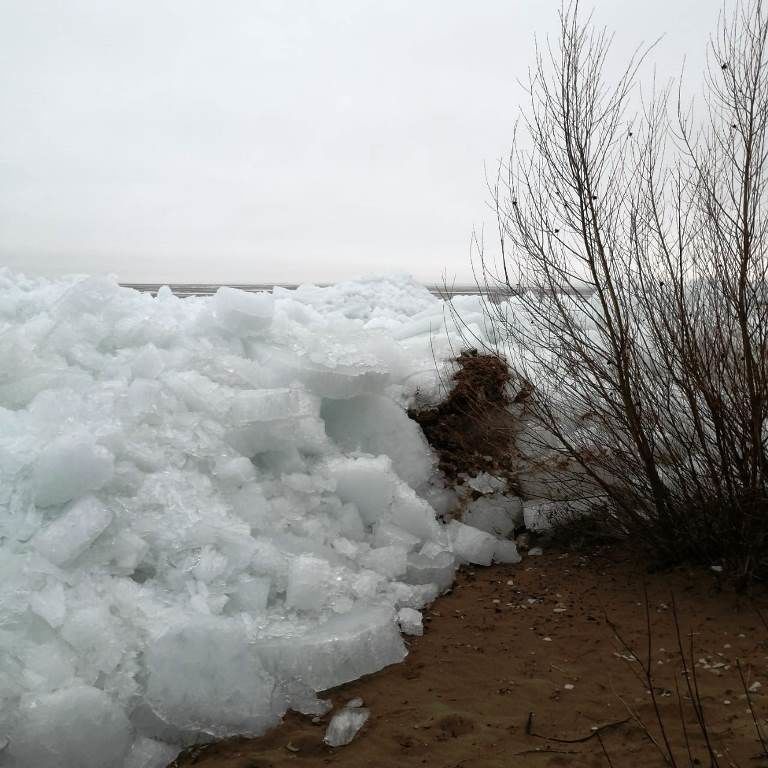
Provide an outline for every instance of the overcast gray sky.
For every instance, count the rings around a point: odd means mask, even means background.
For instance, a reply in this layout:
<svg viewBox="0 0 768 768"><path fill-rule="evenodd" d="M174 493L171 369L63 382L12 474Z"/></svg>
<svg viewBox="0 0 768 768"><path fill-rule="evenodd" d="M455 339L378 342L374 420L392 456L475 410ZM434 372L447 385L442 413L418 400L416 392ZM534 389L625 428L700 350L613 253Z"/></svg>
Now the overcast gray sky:
<svg viewBox="0 0 768 768"><path fill-rule="evenodd" d="M352 276L405 270L426 281L469 277L468 255L471 230L487 218L483 163L493 166L508 149L516 111L524 96L516 81L524 77L533 55L533 35L553 32L559 0L54 0L0 0L0 263L34 275L109 271L125 281L329 281ZM665 34L649 61L661 76L676 75L686 54L690 81L699 77L706 40L721 7L720 0L594 0L595 18L615 31L618 52Z"/></svg>

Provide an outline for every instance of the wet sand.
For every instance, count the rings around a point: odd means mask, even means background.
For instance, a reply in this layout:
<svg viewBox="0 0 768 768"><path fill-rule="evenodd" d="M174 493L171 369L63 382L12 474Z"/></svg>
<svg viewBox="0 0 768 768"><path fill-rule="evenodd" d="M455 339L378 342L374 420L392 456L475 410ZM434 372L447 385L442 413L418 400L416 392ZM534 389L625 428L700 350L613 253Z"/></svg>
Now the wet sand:
<svg viewBox="0 0 768 768"><path fill-rule="evenodd" d="M650 659L654 672L654 693L680 766L689 764L679 710L681 702L692 752L703 767L711 764L696 727L677 648L671 606L675 595L686 649L693 632L693 658L706 721L721 766L766 766L735 661L739 658L749 685L758 682L750 696L765 735L768 730L768 632L757 610L768 605L764 591L753 599L734 595L714 572L684 569L649 575L625 550L599 551L587 555L552 550L514 566L464 569L452 590L425 611L425 636L408 639L409 654L405 662L326 693L337 708L353 697L362 697L372 716L351 744L334 750L322 742L330 713L319 722L290 712L281 726L259 739L234 739L187 751L173 766L209 768L281 768L433 766L443 768L499 768L513 766L664 766L664 760L637 720L642 720L663 750L651 695L639 675L640 665L616 638L611 623L643 660L649 648L643 585L647 583L652 635Z"/></svg>

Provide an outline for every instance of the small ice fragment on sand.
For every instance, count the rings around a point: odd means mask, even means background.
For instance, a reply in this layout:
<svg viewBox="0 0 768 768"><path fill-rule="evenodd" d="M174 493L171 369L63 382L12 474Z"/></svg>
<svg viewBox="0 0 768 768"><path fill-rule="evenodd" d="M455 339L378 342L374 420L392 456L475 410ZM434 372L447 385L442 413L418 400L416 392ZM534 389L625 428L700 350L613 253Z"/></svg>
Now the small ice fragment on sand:
<svg viewBox="0 0 768 768"><path fill-rule="evenodd" d="M345 706L348 708L358 708L362 707L364 703L362 697L355 697L347 702Z"/></svg>
<svg viewBox="0 0 768 768"><path fill-rule="evenodd" d="M522 559L517 549L515 542L510 540L498 540L495 545L493 557L494 562L498 563L511 564L519 563Z"/></svg>
<svg viewBox="0 0 768 768"><path fill-rule="evenodd" d="M345 707L334 715L329 725L324 738L325 743L333 747L343 746L349 744L354 738L360 729L368 719L370 715L370 711L366 708L353 708Z"/></svg>
<svg viewBox="0 0 768 768"><path fill-rule="evenodd" d="M539 556L543 555L543 549L540 547L534 547L528 550L528 555L531 556Z"/></svg>
<svg viewBox="0 0 768 768"><path fill-rule="evenodd" d="M423 625L421 612L411 608L406 607L400 609L397 615L397 619L403 634L420 636L423 635Z"/></svg>

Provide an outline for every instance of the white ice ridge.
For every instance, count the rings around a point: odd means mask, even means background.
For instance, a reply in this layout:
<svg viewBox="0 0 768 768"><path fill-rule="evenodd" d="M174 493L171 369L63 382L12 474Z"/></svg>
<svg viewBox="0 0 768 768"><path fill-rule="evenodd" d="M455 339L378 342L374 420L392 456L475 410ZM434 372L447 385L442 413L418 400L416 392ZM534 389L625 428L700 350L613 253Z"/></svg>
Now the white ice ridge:
<svg viewBox="0 0 768 768"><path fill-rule="evenodd" d="M31 280L0 270L0 765L15 768L162 768L183 745L230 734L261 734L289 709L325 712L315 693L400 661L406 653L400 630L417 631L416 611L450 584L461 558L481 563L516 560L515 546L496 542L506 519L493 505L475 506L470 514L485 530L437 522L453 499L437 478L434 460L420 430L404 413L417 391L427 398L441 395L433 355L448 357L462 345L441 302L409 279L385 279L257 295L224 288L211 298L178 299L165 288L155 297L123 288L107 277ZM482 335L478 299L458 298L464 318Z"/></svg>

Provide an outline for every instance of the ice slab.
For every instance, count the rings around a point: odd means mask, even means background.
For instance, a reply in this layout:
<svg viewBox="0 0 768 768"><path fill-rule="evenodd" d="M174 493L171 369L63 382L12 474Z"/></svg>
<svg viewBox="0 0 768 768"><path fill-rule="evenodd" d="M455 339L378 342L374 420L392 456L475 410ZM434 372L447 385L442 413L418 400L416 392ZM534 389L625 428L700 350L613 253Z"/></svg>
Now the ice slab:
<svg viewBox="0 0 768 768"><path fill-rule="evenodd" d="M307 635L288 635L258 643L258 652L268 670L279 676L296 678L315 690L320 691L345 683L402 660L406 654L393 611L388 608L367 608L354 611L331 619L315 628Z"/></svg>

